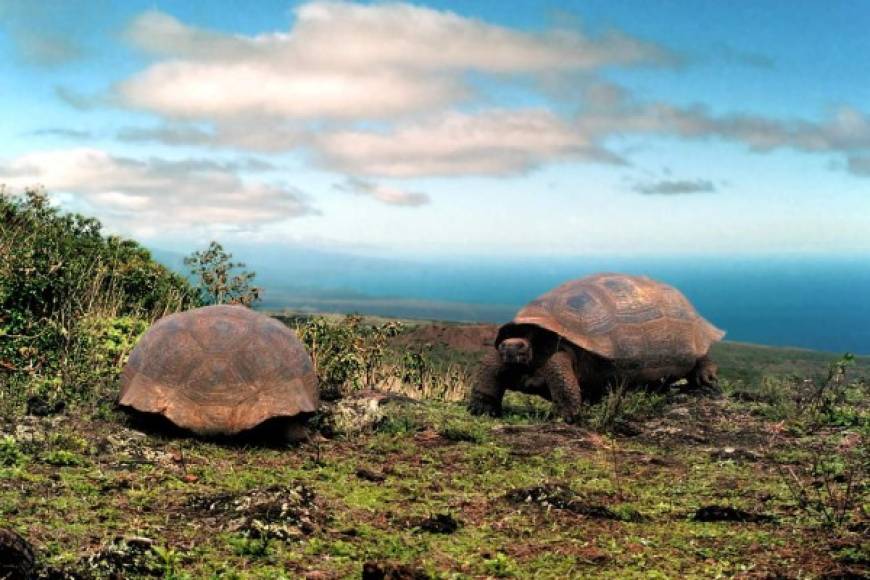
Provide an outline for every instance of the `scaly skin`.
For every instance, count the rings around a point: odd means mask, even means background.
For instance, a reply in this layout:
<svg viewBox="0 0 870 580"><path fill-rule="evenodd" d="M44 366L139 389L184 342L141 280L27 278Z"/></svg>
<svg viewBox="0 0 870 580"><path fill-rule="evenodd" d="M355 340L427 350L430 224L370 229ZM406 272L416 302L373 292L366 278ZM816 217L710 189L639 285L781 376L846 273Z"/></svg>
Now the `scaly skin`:
<svg viewBox="0 0 870 580"><path fill-rule="evenodd" d="M494 352L487 354L479 369L473 389L469 397L467 405L470 412L476 415L500 416L502 412L502 402L505 391L509 388L530 394L538 395L553 401L557 413L570 423L578 417L582 398L574 368L572 353L560 350L553 355L532 375L506 368L498 352ZM533 372L532 368L525 371Z"/></svg>
<svg viewBox="0 0 870 580"><path fill-rule="evenodd" d="M540 376L544 379L549 389L555 411L568 423L575 422L579 415L582 399L581 392L574 366L574 358L570 352L563 350L559 350L551 356L539 371Z"/></svg>
<svg viewBox="0 0 870 580"><path fill-rule="evenodd" d="M706 355L698 359L694 367L687 377L690 388L703 391L714 391L718 390L718 366Z"/></svg>
<svg viewBox="0 0 870 580"><path fill-rule="evenodd" d="M506 387L503 378L503 365L498 352L490 352L485 357L481 364L467 404L469 410L472 414L481 415L500 416L502 411L502 401Z"/></svg>

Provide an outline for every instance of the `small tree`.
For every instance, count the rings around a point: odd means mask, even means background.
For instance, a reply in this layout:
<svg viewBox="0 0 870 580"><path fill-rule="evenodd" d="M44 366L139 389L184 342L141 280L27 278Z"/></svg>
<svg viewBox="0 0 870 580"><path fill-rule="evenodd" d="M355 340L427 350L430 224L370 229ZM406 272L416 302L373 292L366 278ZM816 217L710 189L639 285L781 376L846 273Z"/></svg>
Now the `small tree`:
<svg viewBox="0 0 870 580"><path fill-rule="evenodd" d="M245 268L245 263L231 262L232 254L227 253L219 243L212 241L206 250L194 252L183 260L194 277L203 302L207 304L242 304L248 306L260 299L261 288L251 285L256 273L242 270L236 274L237 269Z"/></svg>

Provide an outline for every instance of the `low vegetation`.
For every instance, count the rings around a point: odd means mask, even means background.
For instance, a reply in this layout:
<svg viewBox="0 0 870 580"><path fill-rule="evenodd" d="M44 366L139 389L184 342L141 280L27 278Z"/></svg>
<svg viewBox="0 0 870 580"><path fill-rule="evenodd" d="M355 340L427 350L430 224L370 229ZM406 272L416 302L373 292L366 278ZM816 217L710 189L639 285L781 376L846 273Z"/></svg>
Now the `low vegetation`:
<svg viewBox="0 0 870 580"><path fill-rule="evenodd" d="M4 387L0 395L0 413L8 415L22 412L27 399L38 399L48 407L71 400L85 399L91 402L110 396L119 366L142 331L152 320L169 313L199 304L196 292L185 279L153 261L148 251L135 242L104 234L99 221L78 214L62 212L52 206L44 192L32 190L19 197L0 191L0 358L0 378Z"/></svg>
<svg viewBox="0 0 870 580"><path fill-rule="evenodd" d="M157 265L137 244L104 235L95 221L53 210L39 191L20 198L0 197L3 229L0 238L0 527L10 527L32 542L45 577L282 578L386 578L747 577L863 577L870 566L868 482L870 419L870 359L724 343L713 354L722 364L722 394L685 393L682 385L655 394L615 385L602 400L587 406L580 425L560 423L542 399L509 393L502 418L471 417L461 405L492 329L349 316L281 316L309 347L328 400L314 424L324 427L309 443L290 449L237 445L142 431L114 408L119 372L134 343L155 317L208 302L242 301L235 291L206 291ZM330 421L340 407L372 413L365 426L343 431ZM200 263L232 265L229 254L213 246ZM237 275L231 266L215 279L224 287Z"/></svg>
<svg viewBox="0 0 870 580"><path fill-rule="evenodd" d="M194 252L183 260L189 270L197 291L199 302L206 305L225 304L239 304L250 306L260 299L261 288L251 285L257 274L244 270L246 264L232 261L232 254L226 252L221 244L213 240L205 250Z"/></svg>

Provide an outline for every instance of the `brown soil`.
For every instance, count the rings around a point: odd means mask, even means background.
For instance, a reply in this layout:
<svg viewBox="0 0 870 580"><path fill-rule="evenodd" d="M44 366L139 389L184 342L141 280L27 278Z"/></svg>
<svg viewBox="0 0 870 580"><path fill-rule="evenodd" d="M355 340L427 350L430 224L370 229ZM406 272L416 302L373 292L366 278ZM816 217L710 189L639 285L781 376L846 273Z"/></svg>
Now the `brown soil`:
<svg viewBox="0 0 870 580"><path fill-rule="evenodd" d="M396 344L401 346L430 344L434 346L441 346L457 351L477 353L492 348L498 326L490 324L466 325L454 325L432 324L416 327L396 338Z"/></svg>

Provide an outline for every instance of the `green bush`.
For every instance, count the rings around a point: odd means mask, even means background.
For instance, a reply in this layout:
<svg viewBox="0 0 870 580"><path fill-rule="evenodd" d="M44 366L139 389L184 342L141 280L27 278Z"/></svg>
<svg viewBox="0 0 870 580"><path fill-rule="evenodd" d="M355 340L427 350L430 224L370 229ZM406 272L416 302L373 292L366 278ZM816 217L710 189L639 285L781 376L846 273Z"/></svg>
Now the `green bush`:
<svg viewBox="0 0 870 580"><path fill-rule="evenodd" d="M15 467L20 465L24 462L25 456L21 450L15 438L10 435L7 435L0 438L0 467Z"/></svg>
<svg viewBox="0 0 870 580"><path fill-rule="evenodd" d="M245 267L244 263L232 262L232 254L226 252L219 242L212 241L206 250L194 252L184 259L184 265L188 267L193 278L201 301L205 304L241 304L249 306L260 299L261 289L252 285L256 273L240 270Z"/></svg>
<svg viewBox="0 0 870 580"><path fill-rule="evenodd" d="M643 420L655 415L662 409L666 402L666 394L650 392L644 389L630 389L625 382L619 382L610 386L601 401L585 409L586 420L591 427L600 432L609 433L616 431L623 425L631 421Z"/></svg>
<svg viewBox="0 0 870 580"><path fill-rule="evenodd" d="M31 190L17 197L0 188L0 376L2 413L18 411L28 396L35 394L72 399L67 395L91 392L91 380L101 381L111 374L143 328L153 320L168 313L197 306L200 298L187 280L154 261L147 250L134 241L103 234L100 221L77 214L63 212L52 206L43 191Z"/></svg>
<svg viewBox="0 0 870 580"><path fill-rule="evenodd" d="M387 375L383 362L387 351L388 340L400 332L401 326L397 321L380 324L367 323L360 315L350 315L336 322L325 317L313 317L297 322L296 332L308 349L321 385L321 391L326 398L334 398L355 390L375 388Z"/></svg>
<svg viewBox="0 0 870 580"><path fill-rule="evenodd" d="M86 460L79 455L71 451L60 449L46 452L41 458L44 462L50 465L59 467L72 466L80 466L86 464Z"/></svg>

